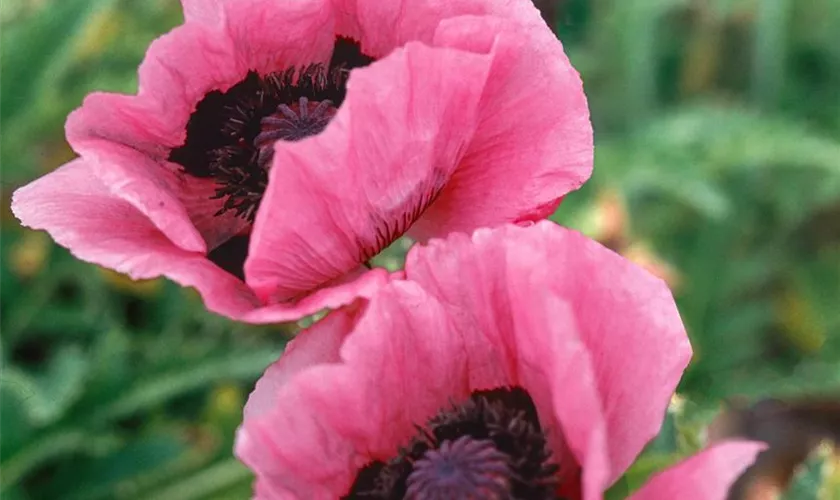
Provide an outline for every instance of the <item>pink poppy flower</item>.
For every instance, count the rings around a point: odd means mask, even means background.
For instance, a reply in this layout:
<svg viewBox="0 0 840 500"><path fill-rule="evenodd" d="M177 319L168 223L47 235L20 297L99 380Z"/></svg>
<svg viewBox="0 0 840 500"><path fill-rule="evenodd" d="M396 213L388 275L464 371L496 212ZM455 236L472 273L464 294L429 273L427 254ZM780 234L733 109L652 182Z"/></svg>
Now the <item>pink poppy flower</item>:
<svg viewBox="0 0 840 500"><path fill-rule="evenodd" d="M527 228L509 225L476 231L471 237L459 233L410 250L403 280L393 280L362 305L336 311L297 337L258 383L248 402L235 453L256 472L255 497L262 499L399 499L473 498L596 499L620 476L659 429L666 407L692 352L668 286L630 262L577 233L544 221ZM729 485L760 449L759 444L731 443L712 448L653 479L633 499L723 499Z"/></svg>
<svg viewBox="0 0 840 500"><path fill-rule="evenodd" d="M586 180L592 167L592 136L581 82L554 36L527 0L418 0L407 2L372 0L183 0L185 23L152 43L140 68L138 95L94 93L67 119L67 140L80 157L16 192L12 209L26 226L45 230L80 258L142 279L164 275L183 285L197 288L210 310L247 321L277 321L295 318L366 295L387 279L384 270L367 271L366 261L405 233L417 239L501 223L543 218L554 209L562 196Z"/></svg>

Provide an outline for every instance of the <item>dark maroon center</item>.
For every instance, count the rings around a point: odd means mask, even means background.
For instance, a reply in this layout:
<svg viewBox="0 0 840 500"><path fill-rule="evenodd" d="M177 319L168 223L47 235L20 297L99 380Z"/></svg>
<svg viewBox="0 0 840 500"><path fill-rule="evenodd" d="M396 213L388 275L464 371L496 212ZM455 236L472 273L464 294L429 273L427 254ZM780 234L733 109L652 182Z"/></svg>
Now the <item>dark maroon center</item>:
<svg viewBox="0 0 840 500"><path fill-rule="evenodd" d="M218 185L214 198L223 199L224 203L218 214L233 211L239 216L252 222L266 187L274 143L278 140L295 141L321 132L344 101L350 69L369 65L374 59L363 54L358 43L345 38L337 38L330 64L314 64L301 68L290 68L263 76L250 71L243 80L224 92L217 91L209 92L197 105L187 125L187 138L183 145L172 150L169 157L170 161L180 164L187 174L197 177L214 179Z"/></svg>
<svg viewBox="0 0 840 500"><path fill-rule="evenodd" d="M330 64L314 64L301 68L290 68L263 76L251 71L244 79L227 90L210 92L198 103L187 124L185 144L170 151L169 160L180 165L189 176L213 179L217 185L213 199L225 200L216 215L232 212L252 223L264 195L272 162L273 146L277 140L296 141L322 132L345 99L347 80L352 69L369 65L374 59L362 53L359 43L339 36L335 43ZM243 266L247 253L249 235L235 237L211 251L208 257L219 266L238 277L243 278Z"/></svg>
<svg viewBox="0 0 840 500"><path fill-rule="evenodd" d="M360 470L349 494L345 496L344 500L437 500L461 498L474 499L509 499L558 500L558 467L554 462L532 400L526 391L519 388L475 392L465 403L444 410L427 422L416 436L388 462L373 462Z"/></svg>

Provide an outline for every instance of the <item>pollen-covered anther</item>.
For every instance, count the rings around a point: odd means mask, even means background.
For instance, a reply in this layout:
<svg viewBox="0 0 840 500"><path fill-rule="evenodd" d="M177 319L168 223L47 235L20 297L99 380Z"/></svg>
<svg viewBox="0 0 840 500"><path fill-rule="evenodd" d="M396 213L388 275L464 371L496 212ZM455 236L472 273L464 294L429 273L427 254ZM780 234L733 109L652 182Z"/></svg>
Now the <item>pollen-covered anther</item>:
<svg viewBox="0 0 840 500"><path fill-rule="evenodd" d="M423 457L414 464L414 468L407 480L406 500L430 500L458 498L471 499L500 499L509 498L510 494L509 478L511 473L506 455L497 449L493 441L478 439L468 436L463 436L453 441L443 441L439 448L427 451Z"/></svg>
<svg viewBox="0 0 840 500"><path fill-rule="evenodd" d="M254 146L259 149L258 164L265 169L273 155L273 145L277 140L296 141L317 134L324 130L337 111L332 101L328 100L317 102L311 102L305 97L300 97L297 103L292 105L280 104L274 114L264 117L260 122L261 130L254 140Z"/></svg>

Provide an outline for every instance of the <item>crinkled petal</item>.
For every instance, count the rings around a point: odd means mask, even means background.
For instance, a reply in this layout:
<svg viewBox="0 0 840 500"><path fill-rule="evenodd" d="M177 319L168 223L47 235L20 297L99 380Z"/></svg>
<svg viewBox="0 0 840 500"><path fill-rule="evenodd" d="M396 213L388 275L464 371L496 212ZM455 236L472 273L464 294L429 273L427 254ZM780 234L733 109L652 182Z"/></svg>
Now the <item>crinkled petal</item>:
<svg viewBox="0 0 840 500"><path fill-rule="evenodd" d="M477 102L489 63L488 57L448 49L436 50L414 42L366 68L354 70L348 85L348 97L329 126L320 134L298 142L277 142L268 187L256 219L245 269L246 281L262 299L270 303L288 300L352 271L400 236L431 203L451 173L473 133Z"/></svg>
<svg viewBox="0 0 840 500"><path fill-rule="evenodd" d="M329 60L335 40L334 16L329 0L239 0L224 4L226 13L226 31L235 49L240 70L254 70L262 74Z"/></svg>
<svg viewBox="0 0 840 500"><path fill-rule="evenodd" d="M431 42L438 24L445 19L458 16L471 15L481 16L486 15L501 17L529 27L550 33L549 29L542 20L538 11L531 2L503 0L402 0L391 1L370 0L332 0L337 18L337 29L340 34L360 41L364 53L377 57L383 57L392 50L412 40Z"/></svg>
<svg viewBox="0 0 840 500"><path fill-rule="evenodd" d="M229 47L209 27L201 25L184 25L153 42L140 69L140 92L138 96L95 93L87 97L81 107L70 115L67 122L67 138L71 145L113 194L131 204L177 245L188 251L205 252L208 246L191 220L180 196L189 190L191 180L177 166L166 161L170 148L183 144L187 121L196 104L209 90L224 85L231 86L238 78Z"/></svg>
<svg viewBox="0 0 840 500"><path fill-rule="evenodd" d="M170 149L182 145L186 137L186 125L197 103L211 90L225 90L244 78L245 74L236 63L235 51L228 37L211 27L203 24L185 24L153 41L139 70L139 92L135 97L103 93L95 93L88 96L82 106L68 118L67 129L68 141L80 155L95 151L99 142L104 141L122 144L141 151L158 160L165 159Z"/></svg>
<svg viewBox="0 0 840 500"><path fill-rule="evenodd" d="M508 386L520 386L527 390L533 399L561 469L562 483L572 494L582 487L584 491L600 493L606 486L610 465L607 458L606 427L593 366L587 347L582 341L574 310L564 297L551 294L551 275L545 271L552 264L546 258L547 248L511 228L476 232L472 237L455 233L445 240L434 240L426 247L416 247L409 254L406 265L406 279L416 281L442 302L452 314L456 328L464 336L469 358L471 387L481 389ZM577 473L583 468L582 485L578 484Z"/></svg>
<svg viewBox="0 0 840 500"><path fill-rule="evenodd" d="M441 306L414 284L406 282L392 282L369 303L350 334L351 318L340 317L303 333L300 341L268 373L249 403L248 413L237 435L236 454L257 473L258 491L279 498L336 498L348 492L359 469L373 460L385 460L392 457L400 443L406 443L416 432L414 425L421 424L454 399L468 396L466 364L455 355L465 351L459 337L451 332L447 317ZM335 342L343 338L339 363L335 362ZM273 411L265 409L273 400L279 403ZM302 370L303 363L320 361Z"/></svg>
<svg viewBox="0 0 840 500"><path fill-rule="evenodd" d="M225 5L239 1L237 0L181 0L185 20L187 23L196 22L203 22L211 24L223 23L225 16Z"/></svg>
<svg viewBox="0 0 840 500"><path fill-rule="evenodd" d="M245 420L255 419L270 412L284 402L276 399L284 385L298 373L313 366L337 363L341 361L340 350L345 338L354 328L358 315L358 309L350 307L334 311L288 342L281 357L269 367L258 381L245 406L243 415Z"/></svg>
<svg viewBox="0 0 840 500"><path fill-rule="evenodd" d="M74 132L78 126L82 126L81 120L93 120L91 114L118 115L125 113L120 123L128 123L132 107L122 105L132 102L117 95L95 94L86 99L86 106L72 114L68 120L68 139L85 160L87 167L112 194L132 205L175 244L187 251L206 252L207 244L190 219L184 206L179 199L179 192L187 189L184 175L171 168L162 159L156 159L138 143L128 144L104 138L95 138L91 135L80 142ZM109 110L104 109L109 102L114 106ZM89 130L93 135L98 132ZM130 119L141 119L137 116Z"/></svg>
<svg viewBox="0 0 840 500"><path fill-rule="evenodd" d="M191 222L201 235L206 243L207 250L211 251L234 236L249 228L251 224L247 219L237 216L235 211L229 211L219 214L226 200L214 197L218 186L212 178L190 178L184 182L177 183L178 191L177 196L189 216Z"/></svg>
<svg viewBox="0 0 840 500"><path fill-rule="evenodd" d="M520 342L548 343L544 339L526 335L513 341L510 337L528 317L517 322L499 315L505 310L526 311L534 316L541 313L538 296L550 297L549 310L559 310L563 303L572 312L576 335L591 359L591 369L600 399L599 405L589 404L589 412L596 423L599 407L606 425L606 452L609 457L605 481L591 479L586 489L588 493L617 479L659 429L668 401L690 357L690 346L671 295L665 284L623 258L577 233L548 222L542 222L527 228L510 225L493 230L478 230L472 236L454 235L445 240L434 240L426 247L416 247L409 253L406 264L406 278L418 282L447 305L459 311L462 323L493 344L507 346L507 358L493 361L494 365L508 363L508 373L517 373L523 351ZM582 465L588 462L587 450L564 422L566 438ZM551 389L560 404L576 404L560 396L568 389L558 382ZM511 287L524 277L543 283L519 290ZM596 473L585 467L585 474Z"/></svg>
<svg viewBox="0 0 840 500"><path fill-rule="evenodd" d="M253 0L234 2L184 2L187 23L152 42L139 71L139 91L136 97L95 92L67 120L67 138L70 143L115 195L132 204L177 245L186 250L200 252L213 248L241 228L239 222L230 218L217 218L214 229L207 221L218 208L215 202L196 204L192 184L201 182L184 175L179 166L165 162L170 150L185 143L187 122L196 105L212 90L224 91L245 78L249 70L268 73L327 59L334 39L331 12L325 1L314 0L305 2ZM208 213L196 211L205 207Z"/></svg>
<svg viewBox="0 0 840 500"><path fill-rule="evenodd" d="M194 15L202 19L219 19L224 23L186 23L154 41L149 48L139 71L139 95L144 99L154 103L156 108L164 112L163 119L174 142L167 144L171 147L183 144L186 124L197 103L211 90L224 91L244 79L248 71L257 71L264 74L328 59L334 39L331 12L324 0L309 0L302 2L291 0L244 0L230 1L214 0L201 7L188 4L184 7L188 19Z"/></svg>
<svg viewBox="0 0 840 500"><path fill-rule="evenodd" d="M715 445L656 475L638 491L631 496L629 500L662 500L666 499L697 500L725 500L731 486L747 467L753 463L758 453L767 446L759 443L742 441L732 441Z"/></svg>
<svg viewBox="0 0 840 500"><path fill-rule="evenodd" d="M209 309L230 316L241 315L258 305L256 299L243 283L208 261L202 253L189 252L177 247L128 202L114 196L99 180L85 161L76 160L18 190L13 194L12 210L25 226L47 231L57 243L68 248L77 258L114 269L136 279L146 279L164 275L185 286L194 286L199 290Z"/></svg>
<svg viewBox="0 0 840 500"><path fill-rule="evenodd" d="M299 496L313 492L316 498L345 495L358 470L370 461L389 458L431 414L479 390L520 385L532 396L562 472L563 486L589 500L596 500L620 472L616 469L634 456L658 426L668 398L690 352L668 289L635 266L579 234L545 222L526 228L510 225L469 235L455 234L409 252L404 281L392 281L373 296L351 333L348 321L337 321L343 333L329 335L313 330L312 335L326 336L306 355L306 343L288 354L259 392L239 435L238 455L257 472L260 490ZM660 359L659 342L668 348L669 359ZM343 336L339 362L335 360L336 345ZM642 434L635 438L622 424ZM618 358L618 354L629 355L633 363Z"/></svg>
<svg viewBox="0 0 840 500"><path fill-rule="evenodd" d="M436 202L413 228L411 234L421 240L453 231L470 231L476 228L523 220L539 220L551 214L563 195L578 188L590 176L593 163L593 138L586 99L579 76L564 53L562 46L548 30L525 27L507 19L486 16L449 19L440 24L434 44L493 55L493 65L479 105L479 126L463 160Z"/></svg>
<svg viewBox="0 0 840 500"><path fill-rule="evenodd" d="M559 40L543 21L532 3L501 0L428 0L383 2L378 0L334 0L339 33L361 41L362 52L381 58L409 40L418 40L440 47L449 47L493 56L493 66L482 96L479 127L461 163L437 201L412 228L411 235L421 240L455 231L468 231L505 222L543 219L554 211L563 195L577 188L590 176L593 163L593 139L587 104L579 76L570 63Z"/></svg>
<svg viewBox="0 0 840 500"><path fill-rule="evenodd" d="M331 285L318 289L297 301L285 303L270 304L250 312L239 319L247 322L257 324L266 324L297 320L326 309L335 309L352 303L359 298L368 298L375 294L378 289L392 278L386 270L379 268L369 270L365 268L363 273L350 273L346 278Z"/></svg>

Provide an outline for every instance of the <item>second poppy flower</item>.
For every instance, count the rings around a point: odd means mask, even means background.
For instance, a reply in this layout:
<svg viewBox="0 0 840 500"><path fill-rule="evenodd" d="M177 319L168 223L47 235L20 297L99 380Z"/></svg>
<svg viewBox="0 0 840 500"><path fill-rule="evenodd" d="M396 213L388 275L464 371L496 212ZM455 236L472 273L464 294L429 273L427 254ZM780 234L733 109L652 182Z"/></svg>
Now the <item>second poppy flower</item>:
<svg viewBox="0 0 840 500"><path fill-rule="evenodd" d="M462 499L597 500L624 472L660 428L664 413L692 351L666 283L589 239L545 221L527 228L510 226L478 230L470 237L460 233L413 248L408 257L404 279L389 282L359 308L337 310L294 339L280 359L268 369L249 399L237 441L236 454L256 472L256 499L359 499L394 500ZM741 442L718 445L655 478L631 498L635 500L724 500L727 488L762 448L758 444Z"/></svg>

